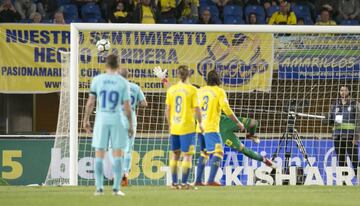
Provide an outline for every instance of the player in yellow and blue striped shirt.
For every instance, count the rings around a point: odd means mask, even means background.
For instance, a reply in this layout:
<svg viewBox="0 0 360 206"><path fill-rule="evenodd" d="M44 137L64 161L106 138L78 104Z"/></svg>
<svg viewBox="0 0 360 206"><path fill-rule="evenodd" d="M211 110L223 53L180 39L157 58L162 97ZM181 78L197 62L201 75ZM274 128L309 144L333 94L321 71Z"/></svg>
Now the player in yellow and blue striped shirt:
<svg viewBox="0 0 360 206"><path fill-rule="evenodd" d="M181 187L189 188L189 184L187 182L190 171L192 167L192 157L195 153L195 138L196 136L195 117L201 126L201 115L198 99L197 89L188 82L188 78L190 77L190 71L187 66L182 65L177 69L177 73L181 81L169 88L166 94L166 118L168 122L170 131L170 140L172 155L169 164L172 176L172 184L173 188L179 188L178 182L177 169L181 153L183 157L181 165L182 173L182 178ZM200 126L200 130L203 131L202 127Z"/></svg>
<svg viewBox="0 0 360 206"><path fill-rule="evenodd" d="M210 171L210 175L208 181L208 185L218 186L222 184L215 182L215 176L220 166L224 155L222 139L219 132L220 132L219 127L221 112L223 111L230 119L236 123L240 130L245 130L244 125L237 119L229 105L226 93L219 85L222 85L218 74L215 70L208 72L207 81L207 86L201 88L199 92L199 96L202 116L204 129L204 132L198 134L199 136L200 146L206 148L201 148L202 150L206 149L206 152L213 155L210 161L211 168ZM206 144L205 145L200 143L203 142ZM203 138L205 141L201 141Z"/></svg>
<svg viewBox="0 0 360 206"><path fill-rule="evenodd" d="M200 147L201 155L198 161L195 185L204 185L201 181L204 168L208 158L209 154L213 153L214 154L210 162L211 169L209 179L207 184L211 186L220 186L221 184L214 181L215 176L223 158L223 149L222 145L223 141L228 146L241 152L245 155L253 159L264 162L267 166L272 166L273 164L270 160L245 147L236 136L233 131L237 128L241 130L248 129L249 136L254 135L254 131L251 127L251 121L249 122L243 118L237 118L234 114L229 105L225 91L219 87L221 84L220 78L217 72L215 70L208 72L207 79L207 86L201 88L199 92L203 122L205 134L203 134L198 131L198 142ZM223 111L227 117L221 115L221 111Z"/></svg>

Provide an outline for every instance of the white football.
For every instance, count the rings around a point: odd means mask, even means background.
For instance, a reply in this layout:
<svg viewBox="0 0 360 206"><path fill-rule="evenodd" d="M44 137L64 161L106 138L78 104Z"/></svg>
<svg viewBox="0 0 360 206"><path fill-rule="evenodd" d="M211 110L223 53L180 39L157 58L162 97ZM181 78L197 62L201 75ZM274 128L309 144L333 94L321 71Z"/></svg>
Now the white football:
<svg viewBox="0 0 360 206"><path fill-rule="evenodd" d="M96 46L99 52L109 51L107 50L109 50L111 46L109 40L105 39L100 39L102 40L98 40L96 44Z"/></svg>

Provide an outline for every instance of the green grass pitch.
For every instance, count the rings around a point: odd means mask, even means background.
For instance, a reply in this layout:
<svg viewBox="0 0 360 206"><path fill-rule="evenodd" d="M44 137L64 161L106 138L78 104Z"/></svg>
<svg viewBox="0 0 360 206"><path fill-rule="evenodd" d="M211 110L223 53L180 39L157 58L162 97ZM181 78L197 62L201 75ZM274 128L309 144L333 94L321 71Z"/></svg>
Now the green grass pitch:
<svg viewBox="0 0 360 206"><path fill-rule="evenodd" d="M205 187L201 187L197 190L173 190L164 186L132 186L121 189L126 193L126 197L111 196L111 188L105 187L105 196L93 196L94 187L35 187L13 186L0 186L0 205L5 206L10 206L14 205L19 206L36 206L66 206L70 205L79 206L109 206L113 205L122 206L136 206L140 205L151 206L190 206L194 205L209 206L230 206L234 205L243 206L250 206L254 205L265 206L269 206L273 205L280 206L284 205L295 206L304 206L308 205L321 206L329 206L360 205L360 187L356 186L351 187L333 186L271 186Z"/></svg>

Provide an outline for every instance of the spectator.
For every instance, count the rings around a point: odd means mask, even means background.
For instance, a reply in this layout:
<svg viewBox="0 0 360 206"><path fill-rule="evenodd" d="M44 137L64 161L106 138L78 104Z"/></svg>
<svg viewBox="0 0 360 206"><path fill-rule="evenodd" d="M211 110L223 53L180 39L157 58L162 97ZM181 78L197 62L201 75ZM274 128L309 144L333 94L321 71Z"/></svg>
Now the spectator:
<svg viewBox="0 0 360 206"><path fill-rule="evenodd" d="M274 24L289 25L293 25L297 24L296 19L295 13L290 10L290 3L287 3L286 1L280 3L280 10L276 12L274 12L269 21L269 24Z"/></svg>
<svg viewBox="0 0 360 206"><path fill-rule="evenodd" d="M225 5L226 6L229 2L229 0L216 0L216 2L215 2L217 6L221 11Z"/></svg>
<svg viewBox="0 0 360 206"><path fill-rule="evenodd" d="M31 14L35 12L36 12L36 4L31 1L33 0L16 0L15 3L15 7L17 11L18 11L21 16L22 19L29 19L30 15Z"/></svg>
<svg viewBox="0 0 360 206"><path fill-rule="evenodd" d="M112 13L110 17L110 21L113 23L128 23L129 21L129 17L128 13L125 9L125 7L123 3L122 2L118 2L116 6L116 7Z"/></svg>
<svg viewBox="0 0 360 206"><path fill-rule="evenodd" d="M0 6L0 23L3 23L8 22L6 23L16 22L20 20L21 18L20 14L17 12L14 6L11 2L11 0L4 0L2 4Z"/></svg>
<svg viewBox="0 0 360 206"><path fill-rule="evenodd" d="M57 0L38 0L37 7L38 11L42 16L44 20L44 18L48 19L51 19L54 15L57 10L58 12Z"/></svg>
<svg viewBox="0 0 360 206"><path fill-rule="evenodd" d="M45 4L49 3L48 2L48 0L33 0L36 6L36 8L37 12L41 14L42 17L46 17ZM56 4L56 2L51 2L54 3ZM30 18L31 20L31 17Z"/></svg>
<svg viewBox="0 0 360 206"><path fill-rule="evenodd" d="M325 8L321 11L320 15L320 19L316 22L316 25L336 25L336 22L332 20L330 16L330 12L326 9Z"/></svg>
<svg viewBox="0 0 360 206"><path fill-rule="evenodd" d="M31 24L32 23L41 23L42 19L42 15L38 12L36 12L30 15Z"/></svg>
<svg viewBox="0 0 360 206"><path fill-rule="evenodd" d="M210 11L208 9L204 9L201 14L201 15L200 19L199 24L214 24L213 20L212 20Z"/></svg>
<svg viewBox="0 0 360 206"><path fill-rule="evenodd" d="M269 17L273 14L268 13L269 9L273 6L277 6L277 5L276 1L270 0L265 0L263 1L263 5L266 15L266 22L270 21L269 20Z"/></svg>
<svg viewBox="0 0 360 206"><path fill-rule="evenodd" d="M360 10L360 4L359 0L340 0L339 3L338 7L339 11L339 17L338 15L339 21L344 20L350 20L357 19L359 18Z"/></svg>
<svg viewBox="0 0 360 206"><path fill-rule="evenodd" d="M102 0L104 1L100 1L100 6L102 13L103 18L107 20L105 21L111 21L111 18L113 18L113 14L119 2L121 2L124 6L124 11L128 12L128 17L130 22L130 18L134 9L137 4L137 1L135 0Z"/></svg>
<svg viewBox="0 0 360 206"><path fill-rule="evenodd" d="M56 24L65 24L65 22L64 17L62 12L59 11L54 14L54 18L53 23Z"/></svg>
<svg viewBox="0 0 360 206"><path fill-rule="evenodd" d="M188 18L197 19L199 18L198 10L199 4L199 0L182 0L180 4L180 7L179 12L181 12L180 19L181 20Z"/></svg>
<svg viewBox="0 0 360 206"><path fill-rule="evenodd" d="M247 19L247 23L250 24L258 24L257 17L255 13L250 13Z"/></svg>
<svg viewBox="0 0 360 206"><path fill-rule="evenodd" d="M179 15L182 12L178 12L177 9L176 0L158 0L158 10L160 11L161 19L163 20L167 19L173 21L170 23L176 23L176 20Z"/></svg>
<svg viewBox="0 0 360 206"><path fill-rule="evenodd" d="M324 8L328 9L329 12L333 15L335 15L337 11L337 0L317 0L316 2L315 0L315 5L316 13L318 14L322 13L321 12Z"/></svg>
<svg viewBox="0 0 360 206"><path fill-rule="evenodd" d="M135 23L152 24L161 22L160 21L160 13L151 1L152 0L142 0L142 3L138 3L135 10L133 14L133 19L132 17L133 23Z"/></svg>

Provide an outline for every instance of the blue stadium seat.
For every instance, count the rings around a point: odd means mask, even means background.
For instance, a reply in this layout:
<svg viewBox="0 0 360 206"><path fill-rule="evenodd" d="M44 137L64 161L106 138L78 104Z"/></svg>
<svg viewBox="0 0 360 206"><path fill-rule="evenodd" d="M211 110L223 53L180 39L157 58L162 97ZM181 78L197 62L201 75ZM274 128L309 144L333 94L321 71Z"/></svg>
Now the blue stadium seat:
<svg viewBox="0 0 360 206"><path fill-rule="evenodd" d="M193 18L187 18L183 19L181 23L184 24L197 24L198 22L198 20Z"/></svg>
<svg viewBox="0 0 360 206"><path fill-rule="evenodd" d="M164 24L176 24L176 18L161 18L161 23Z"/></svg>
<svg viewBox="0 0 360 206"><path fill-rule="evenodd" d="M306 5L300 4L295 4L291 6L291 9L295 14L297 18L303 18L306 25L310 25L314 24L312 19L311 16L310 8Z"/></svg>
<svg viewBox="0 0 360 206"><path fill-rule="evenodd" d="M56 1L57 3L58 8L59 7L64 5L71 4L71 0L58 0Z"/></svg>
<svg viewBox="0 0 360 206"><path fill-rule="evenodd" d="M243 10L240 6L234 5L229 5L225 6L223 11L224 19L224 24L244 24L243 17Z"/></svg>
<svg viewBox="0 0 360 206"><path fill-rule="evenodd" d="M314 23L311 17L312 16L305 16L304 18L303 16L304 22L304 24L307 25L314 25Z"/></svg>
<svg viewBox="0 0 360 206"><path fill-rule="evenodd" d="M201 0L199 1L200 7L212 6L216 6L216 5L213 1L209 0Z"/></svg>
<svg viewBox="0 0 360 206"><path fill-rule="evenodd" d="M266 22L265 13L264 8L258 5L249 5L245 7L245 13L246 19L247 19L250 13L255 13L257 17L258 22L261 24L265 24Z"/></svg>
<svg viewBox="0 0 360 206"><path fill-rule="evenodd" d="M339 23L342 25L359 25L359 21L354 19L352 20L348 19L350 20L343 20Z"/></svg>
<svg viewBox="0 0 360 206"><path fill-rule="evenodd" d="M214 20L215 18L219 19L219 11L217 7L218 6L212 5L207 5L209 6L201 7L200 10L200 14L201 14L203 10L208 9L210 11L211 15L211 16Z"/></svg>
<svg viewBox="0 0 360 206"><path fill-rule="evenodd" d="M66 22L76 22L75 20L79 19L78 18L78 9L76 5L72 4L68 4L63 6L63 12L64 18Z"/></svg>
<svg viewBox="0 0 360 206"><path fill-rule="evenodd" d="M291 6L291 10L294 12L297 17L300 17L311 16L310 8L306 5L300 4L292 4Z"/></svg>
<svg viewBox="0 0 360 206"><path fill-rule="evenodd" d="M271 17L273 13L276 13L274 12L279 11L279 6L272 6L268 8L267 11L267 17Z"/></svg>
<svg viewBox="0 0 360 206"><path fill-rule="evenodd" d="M82 20L85 22L102 22L101 16L101 12L99 6L93 3L88 3L81 7L81 12Z"/></svg>
<svg viewBox="0 0 360 206"><path fill-rule="evenodd" d="M224 24L244 24L244 23L243 19L238 16L239 17L235 16L224 16Z"/></svg>
<svg viewBox="0 0 360 206"><path fill-rule="evenodd" d="M242 16L243 14L243 10L240 6L234 5L226 5L224 8L223 12L224 16L228 15L233 16Z"/></svg>

